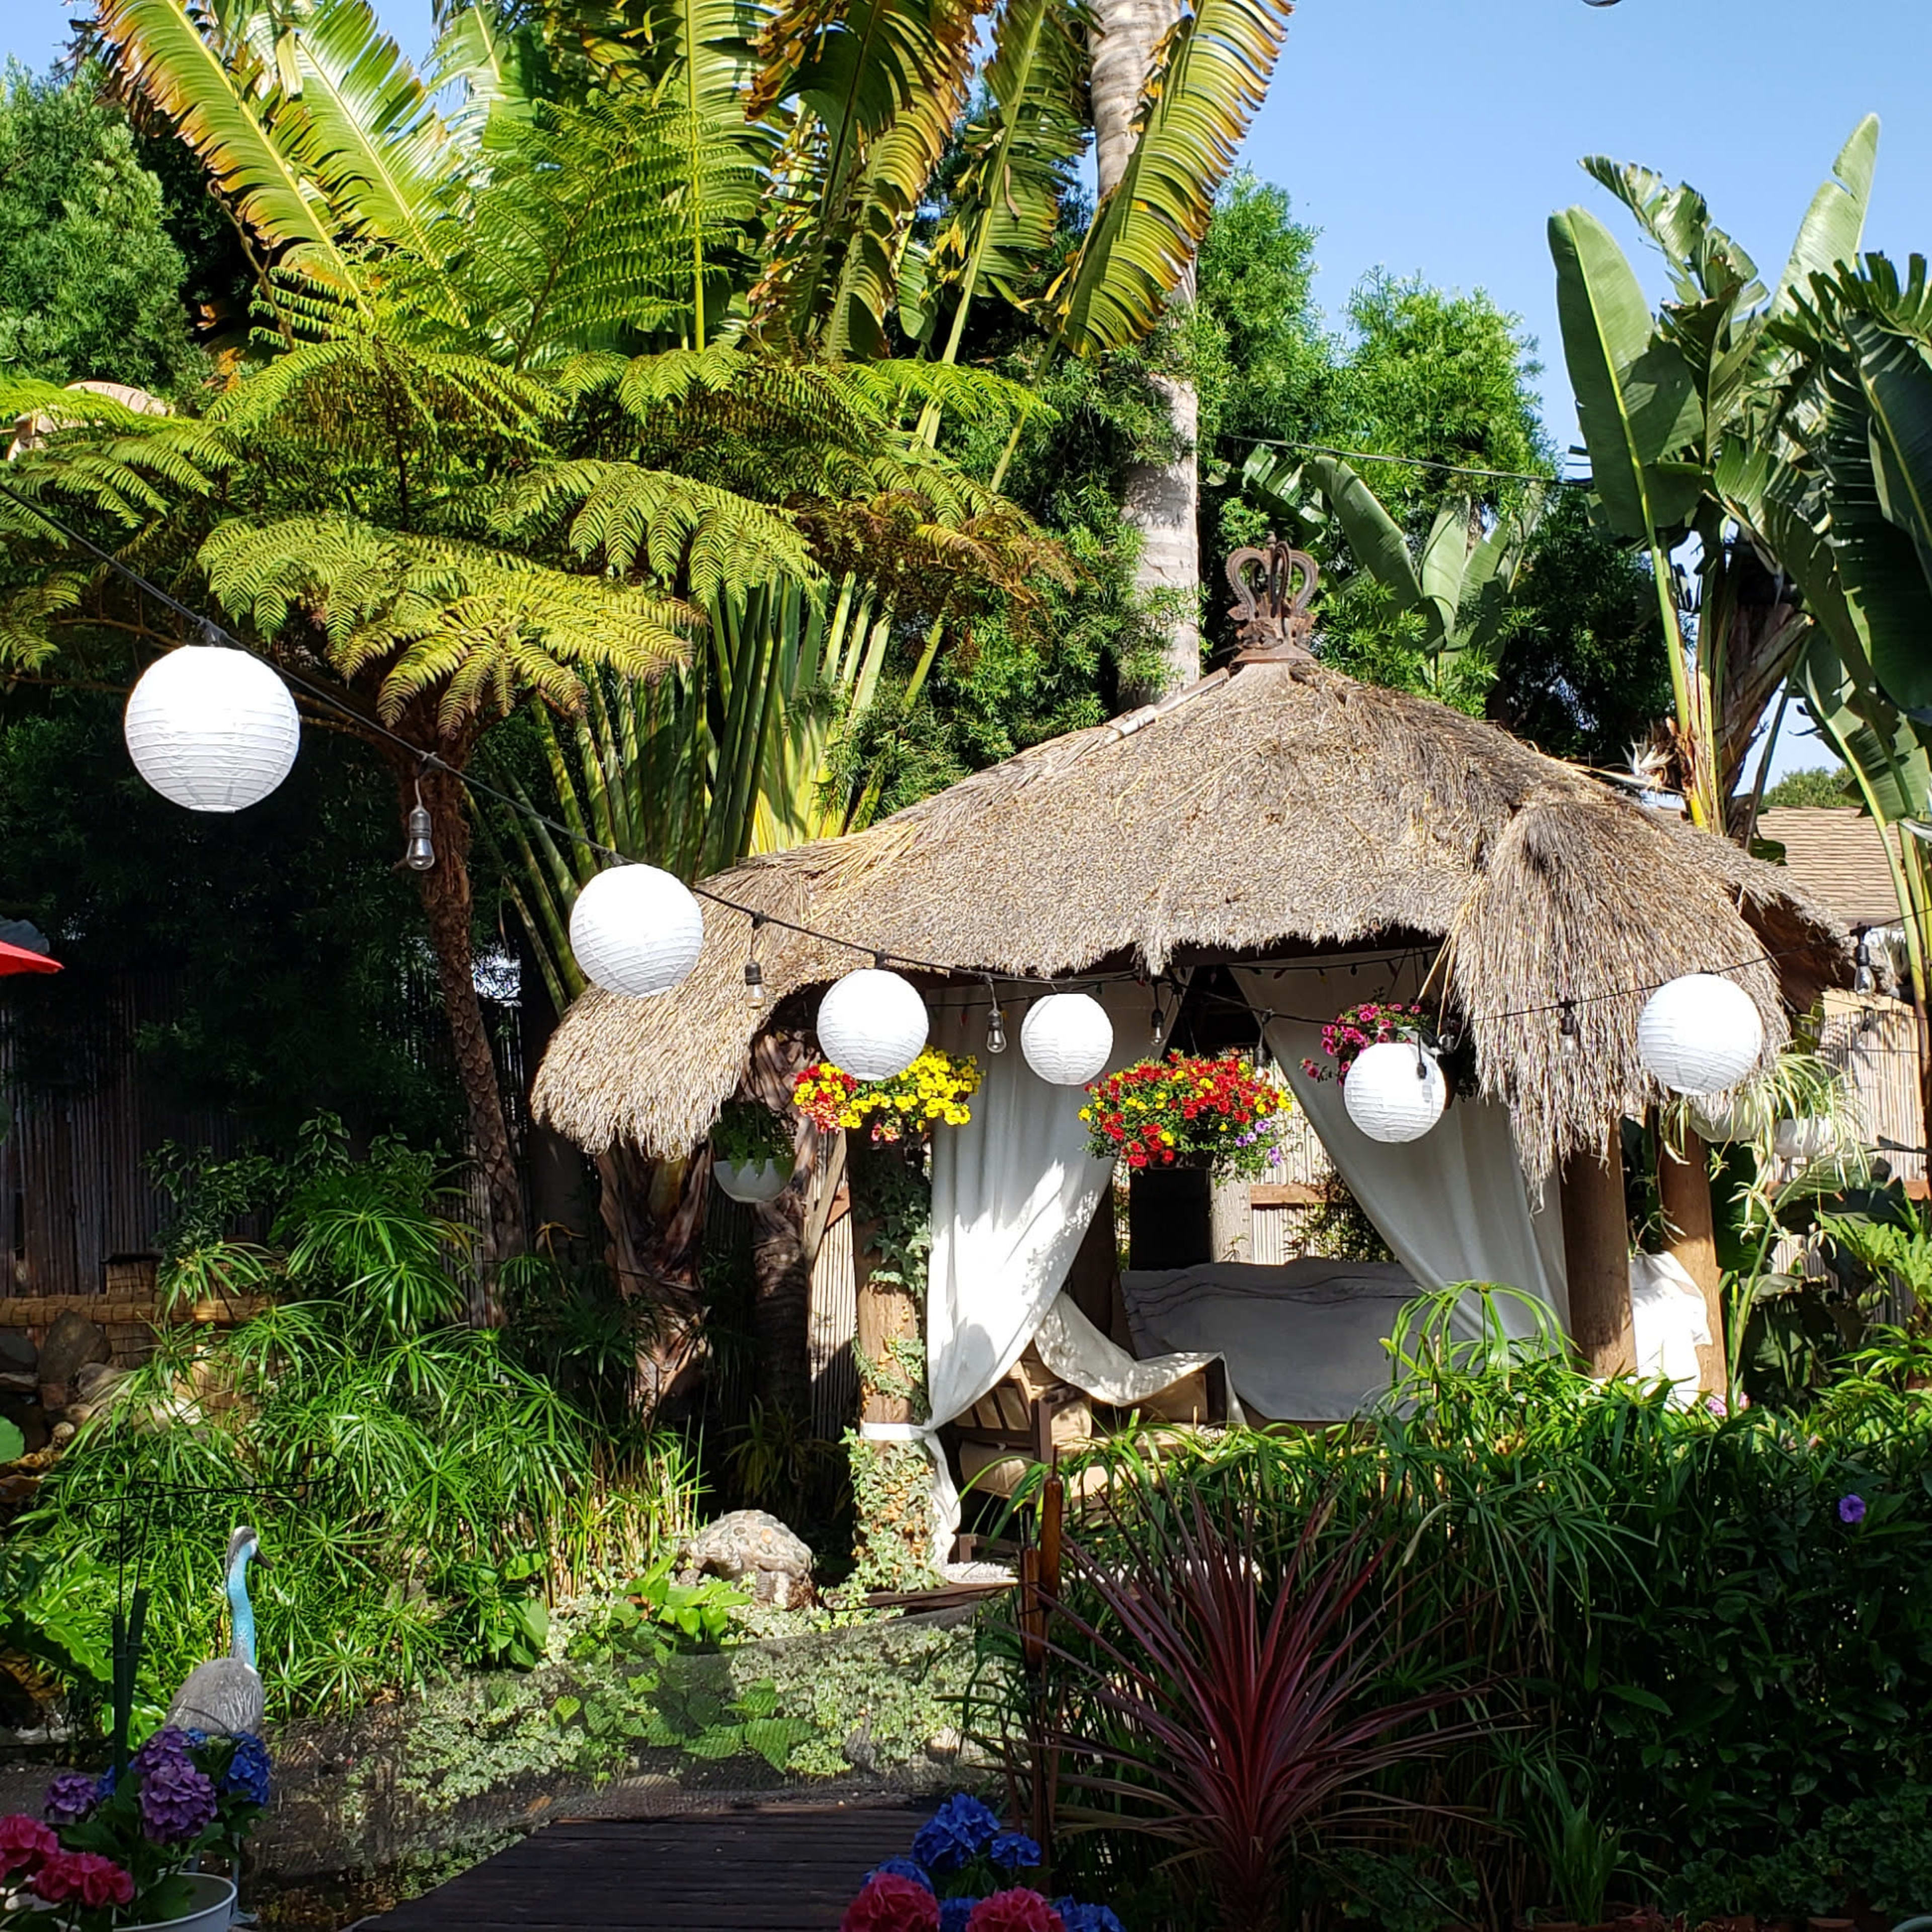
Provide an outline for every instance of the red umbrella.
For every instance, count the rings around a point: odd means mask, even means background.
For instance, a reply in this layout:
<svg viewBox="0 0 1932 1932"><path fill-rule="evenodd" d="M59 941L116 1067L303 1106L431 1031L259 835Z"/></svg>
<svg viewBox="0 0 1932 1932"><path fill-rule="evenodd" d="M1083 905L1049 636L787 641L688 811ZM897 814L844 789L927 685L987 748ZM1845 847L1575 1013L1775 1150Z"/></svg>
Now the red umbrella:
<svg viewBox="0 0 1932 1932"><path fill-rule="evenodd" d="M44 954L0 940L0 975L32 973L53 973L62 970L58 962Z"/></svg>

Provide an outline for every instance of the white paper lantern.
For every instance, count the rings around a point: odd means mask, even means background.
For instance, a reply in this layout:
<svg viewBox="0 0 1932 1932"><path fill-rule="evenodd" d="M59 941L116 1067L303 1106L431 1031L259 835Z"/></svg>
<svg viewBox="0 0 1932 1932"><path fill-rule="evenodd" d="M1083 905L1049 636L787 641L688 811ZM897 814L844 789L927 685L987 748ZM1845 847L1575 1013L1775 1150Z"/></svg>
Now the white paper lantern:
<svg viewBox="0 0 1932 1932"><path fill-rule="evenodd" d="M734 1201L747 1203L764 1203L776 1199L789 1183L791 1175L790 1164L782 1168L769 1157L759 1162L735 1163L715 1159L712 1172L722 1191Z"/></svg>
<svg viewBox="0 0 1932 1932"><path fill-rule="evenodd" d="M172 650L143 673L130 696L123 718L125 742L135 766L149 786L176 803L195 811L226 813L239 811L269 796L286 778L297 756L300 722L290 688L270 666L244 651L223 646L190 645Z"/></svg>
<svg viewBox="0 0 1932 1932"><path fill-rule="evenodd" d="M1697 973L1673 980L1652 994L1639 1019L1637 1036L1639 1058L1662 1085L1675 1091L1700 1096L1723 1094L1736 1085L1756 1064L1765 1043L1762 1022L1754 1000L1736 983L1716 976Z"/></svg>
<svg viewBox="0 0 1932 1932"><path fill-rule="evenodd" d="M1049 1084L1083 1087L1102 1072L1113 1052L1114 1036L1111 1020L1099 1001L1084 994L1052 994L1034 1003L1022 1022L1021 1040L1023 1057L1035 1072Z"/></svg>
<svg viewBox="0 0 1932 1932"><path fill-rule="evenodd" d="M1798 1119L1781 1119L1776 1123L1774 1132L1774 1149L1779 1159L1802 1164L1830 1156L1836 1149L1838 1137L1834 1124L1828 1118L1808 1117Z"/></svg>
<svg viewBox="0 0 1932 1932"><path fill-rule="evenodd" d="M604 991L628 997L647 997L665 992L683 980L695 965L704 943L704 920L698 901L681 882L667 872L644 864L618 864L598 872L580 889L571 914L568 930L572 949L586 978Z"/></svg>
<svg viewBox="0 0 1932 1932"><path fill-rule="evenodd" d="M887 1078L904 1071L923 1048L928 1036L929 1020L924 1000L916 988L897 973L871 967L850 972L833 984L820 1001L816 1030L826 1060L863 1081Z"/></svg>
<svg viewBox="0 0 1932 1932"><path fill-rule="evenodd" d="M1342 1088L1345 1105L1352 1121L1366 1136L1378 1142L1394 1144L1412 1142L1426 1134L1439 1120L1448 1103L1448 1087L1435 1054L1408 1042L1388 1040L1361 1051L1349 1067Z"/></svg>

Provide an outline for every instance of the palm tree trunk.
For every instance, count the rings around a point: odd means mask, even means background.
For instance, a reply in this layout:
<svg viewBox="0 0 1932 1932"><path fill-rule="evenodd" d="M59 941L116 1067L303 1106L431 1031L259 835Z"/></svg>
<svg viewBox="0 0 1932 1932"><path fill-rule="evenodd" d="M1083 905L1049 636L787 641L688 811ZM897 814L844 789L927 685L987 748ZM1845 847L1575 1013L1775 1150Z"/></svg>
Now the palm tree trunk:
<svg viewBox="0 0 1932 1932"><path fill-rule="evenodd" d="M466 1101L471 1151L484 1178L489 1218L469 1313L472 1326L494 1327L502 1321L496 1275L502 1262L524 1251L527 1244L521 1182L512 1152L500 1080L474 980L472 943L473 902L467 862L471 833L459 780L449 772L430 770L420 780L422 800L430 812L436 862L415 874L425 913L458 1076ZM416 801L418 778L413 770L398 775L404 822Z"/></svg>
<svg viewBox="0 0 1932 1932"><path fill-rule="evenodd" d="M1138 538L1135 588L1144 596L1160 598L1168 688L1191 682L1200 676L1198 400L1192 382L1163 374L1150 379L1166 402L1180 452L1168 461L1136 461L1128 466L1123 507L1124 520ZM1177 0L1096 0L1090 83L1099 194L1103 198L1119 184L1136 144L1137 110L1160 40L1180 16ZM1170 299L1191 305L1196 286L1192 266Z"/></svg>

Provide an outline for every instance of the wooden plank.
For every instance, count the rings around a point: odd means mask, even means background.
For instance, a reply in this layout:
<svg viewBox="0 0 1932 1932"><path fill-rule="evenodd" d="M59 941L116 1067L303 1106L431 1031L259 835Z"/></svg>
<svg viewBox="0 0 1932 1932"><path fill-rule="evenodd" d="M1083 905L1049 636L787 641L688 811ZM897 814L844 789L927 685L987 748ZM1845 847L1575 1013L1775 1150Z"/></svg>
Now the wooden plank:
<svg viewBox="0 0 1932 1932"><path fill-rule="evenodd" d="M904 1855L927 1810L919 1806L836 1808L780 1804L762 1809L644 1820L561 1819L422 1898L362 1924L364 1932L833 1932L866 1870L890 1856Z"/></svg>
<svg viewBox="0 0 1932 1932"><path fill-rule="evenodd" d="M1312 1207L1322 1204L1325 1197L1322 1190L1310 1184L1298 1181L1270 1183L1256 1182L1250 1184L1249 1197L1250 1208L1269 1208L1288 1207Z"/></svg>
<svg viewBox="0 0 1932 1932"><path fill-rule="evenodd" d="M180 1306L164 1314L159 1300L153 1296L134 1299L99 1294L72 1294L20 1298L0 1298L0 1328L34 1328L49 1325L64 1312L77 1312L99 1323L238 1323L248 1319L270 1304L270 1297L243 1296L226 1300L207 1300Z"/></svg>

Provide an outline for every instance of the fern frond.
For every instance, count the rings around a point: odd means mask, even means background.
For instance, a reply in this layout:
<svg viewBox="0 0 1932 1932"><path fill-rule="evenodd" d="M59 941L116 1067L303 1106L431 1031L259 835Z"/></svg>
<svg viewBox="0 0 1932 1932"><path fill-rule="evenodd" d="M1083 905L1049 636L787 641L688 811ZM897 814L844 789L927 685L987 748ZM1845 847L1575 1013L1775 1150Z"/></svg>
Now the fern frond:
<svg viewBox="0 0 1932 1932"><path fill-rule="evenodd" d="M808 581L818 574L794 517L675 473L608 461L579 460L542 466L518 483L504 500L496 524L506 535L526 532L571 512L567 536L572 551L585 560L599 558L620 574L641 569L664 584L682 584L701 603L790 578Z"/></svg>
<svg viewBox="0 0 1932 1932"><path fill-rule="evenodd" d="M77 571L50 571L38 576L34 581L0 596L0 668L14 671L34 670L53 656L58 647L48 627L54 619L78 607L88 579L86 573Z"/></svg>

